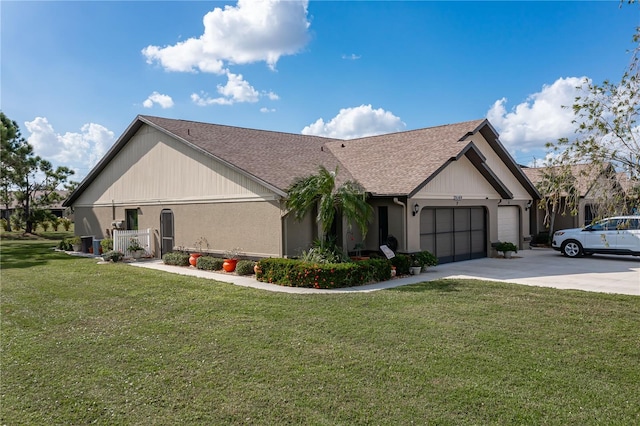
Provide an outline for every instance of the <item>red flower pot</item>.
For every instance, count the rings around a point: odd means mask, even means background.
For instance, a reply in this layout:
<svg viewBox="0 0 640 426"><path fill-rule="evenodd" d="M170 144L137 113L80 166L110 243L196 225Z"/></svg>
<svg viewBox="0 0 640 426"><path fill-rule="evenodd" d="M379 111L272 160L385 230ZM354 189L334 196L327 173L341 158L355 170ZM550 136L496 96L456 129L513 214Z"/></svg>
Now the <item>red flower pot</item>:
<svg viewBox="0 0 640 426"><path fill-rule="evenodd" d="M203 255L200 253L191 253L189 260L190 265L194 266L195 267L197 263L197 259Z"/></svg>
<svg viewBox="0 0 640 426"><path fill-rule="evenodd" d="M224 271L228 272L232 272L235 270L238 259L225 259L223 265L223 267Z"/></svg>

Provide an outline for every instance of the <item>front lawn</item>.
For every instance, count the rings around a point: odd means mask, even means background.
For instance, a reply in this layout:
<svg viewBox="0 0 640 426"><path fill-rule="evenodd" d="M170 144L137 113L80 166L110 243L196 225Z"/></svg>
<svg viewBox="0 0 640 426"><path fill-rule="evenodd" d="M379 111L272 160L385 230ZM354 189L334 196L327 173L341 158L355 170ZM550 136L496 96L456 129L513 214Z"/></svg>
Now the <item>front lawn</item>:
<svg viewBox="0 0 640 426"><path fill-rule="evenodd" d="M471 280L445 280L368 293L305 295L267 292L199 278L176 275L118 264L98 265L95 259L73 257L50 250L56 241L1 240L1 337L0 424L208 424L309 424L320 425L391 424L558 424L640 424L640 297L557 290Z"/></svg>

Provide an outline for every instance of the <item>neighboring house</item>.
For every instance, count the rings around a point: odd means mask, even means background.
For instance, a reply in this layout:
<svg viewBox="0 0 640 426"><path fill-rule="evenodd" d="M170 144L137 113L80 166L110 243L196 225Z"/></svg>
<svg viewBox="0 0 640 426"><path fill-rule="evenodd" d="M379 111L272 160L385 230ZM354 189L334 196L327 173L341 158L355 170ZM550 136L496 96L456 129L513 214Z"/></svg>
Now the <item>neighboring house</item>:
<svg viewBox="0 0 640 426"><path fill-rule="evenodd" d="M631 190L633 183L625 173L617 173L611 164L601 169L588 164L569 165L570 173L575 181L575 186L578 196L577 214L571 214L571 208L564 209L565 198L563 199L554 220L554 230L582 227L589 224L595 219L602 215L598 213L598 205L604 202L617 203L613 196ZM527 175L530 181L540 189L539 185L544 178L544 173L559 173L561 166L552 167L523 168L523 172ZM534 227L540 231L549 230L549 225L544 223L545 213L544 209L534 208L535 222Z"/></svg>
<svg viewBox="0 0 640 426"><path fill-rule="evenodd" d="M249 257L279 257L300 255L321 232L314 215L308 215L301 223L285 210L286 190L295 178L317 173L319 164L331 171L338 167L338 180L356 179L365 189L375 213L364 241L355 225L350 229L338 218L335 230L337 242L345 251L353 251L357 244L367 250L376 250L392 236L397 239L399 251L431 250L443 263L491 255L491 243L501 240L515 242L519 247L531 233L528 207L540 194L498 140L498 135L487 119L351 140L341 140L138 115L109 151L64 203L74 209L76 233L102 238L120 221L125 229L153 229L157 257L176 248L192 249L201 236L208 240L210 253L220 253L237 246Z"/></svg>
<svg viewBox="0 0 640 426"><path fill-rule="evenodd" d="M10 220L11 215L13 214L18 206L18 204L13 198L11 203L8 207L4 204L0 205L0 218ZM63 205L63 201L60 201L51 205L46 209L50 210L53 215L60 218L63 217L66 209ZM69 192L64 190L57 191L63 199L69 195ZM40 196L41 193L35 193L36 198Z"/></svg>

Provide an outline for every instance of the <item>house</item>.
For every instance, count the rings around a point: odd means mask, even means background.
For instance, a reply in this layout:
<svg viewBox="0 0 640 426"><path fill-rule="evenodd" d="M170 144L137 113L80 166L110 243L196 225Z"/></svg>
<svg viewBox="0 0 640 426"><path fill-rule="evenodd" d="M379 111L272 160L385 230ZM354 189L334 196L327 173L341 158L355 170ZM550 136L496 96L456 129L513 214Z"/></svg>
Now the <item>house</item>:
<svg viewBox="0 0 640 426"><path fill-rule="evenodd" d="M207 238L210 253L221 253L233 247L241 247L247 256L256 258L294 256L306 249L321 232L313 214L298 222L285 208L287 189L294 179L316 173L320 164L333 171L338 166L338 180L356 179L366 189L375 214L365 239L358 230L337 219L335 230L338 244L346 251L353 251L357 245L365 250L376 250L394 236L400 252L431 250L443 263L491 255L491 244L500 240L513 242L522 247L525 237L531 235L529 208L540 194L498 140L498 134L486 119L351 140L342 140L297 134L291 134L139 115L63 204L73 208L76 220L76 233L103 238L114 225L129 229L153 228L156 256L178 248L193 249L196 241L202 237Z"/></svg>
<svg viewBox="0 0 640 426"><path fill-rule="evenodd" d="M0 205L0 218L10 220L11 216L20 206L13 196L11 196L11 202L8 206L4 204ZM65 207L63 207L63 201L57 201L46 208L48 210L56 217L61 218L65 216ZM63 200L69 195L69 191L63 190L59 190L57 191L61 198ZM37 199L41 198L43 194L42 191L38 191L33 195Z"/></svg>
<svg viewBox="0 0 640 426"><path fill-rule="evenodd" d="M564 195L555 217L553 226L555 230L582 227L591 223L594 219L616 213L624 213L629 206L624 206L620 198L628 198L637 182L629 178L628 174L617 172L611 164L607 164L602 167L591 164L578 164L567 166L552 166L532 168L523 167L523 171L540 192L544 192L541 185L546 175L558 175L564 171L568 173L578 196L577 210L572 213L570 208L565 209L566 199ZM549 224L545 222L545 211L536 207L534 215L535 228L541 231L549 228ZM605 207L614 209L608 212Z"/></svg>

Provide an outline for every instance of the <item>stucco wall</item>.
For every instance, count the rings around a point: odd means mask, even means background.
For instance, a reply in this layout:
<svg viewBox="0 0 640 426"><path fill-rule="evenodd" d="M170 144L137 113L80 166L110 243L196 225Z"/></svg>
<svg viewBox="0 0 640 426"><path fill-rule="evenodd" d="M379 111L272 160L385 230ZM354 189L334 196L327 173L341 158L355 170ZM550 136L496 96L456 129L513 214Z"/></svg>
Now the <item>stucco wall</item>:
<svg viewBox="0 0 640 426"><path fill-rule="evenodd" d="M170 209L174 216L175 246L187 249L195 249L195 242L203 236L210 244L208 252L222 254L226 250L238 247L248 256L256 257L281 256L281 230L280 209L277 202L261 202L240 202L197 204L167 204L134 206L120 205L113 207L105 207L87 208L79 207L75 209L76 225L76 235L91 235L97 238L104 238L113 220L125 220L125 209L138 209L138 229L151 228L154 235L154 251L159 257L160 215L163 209Z"/></svg>

